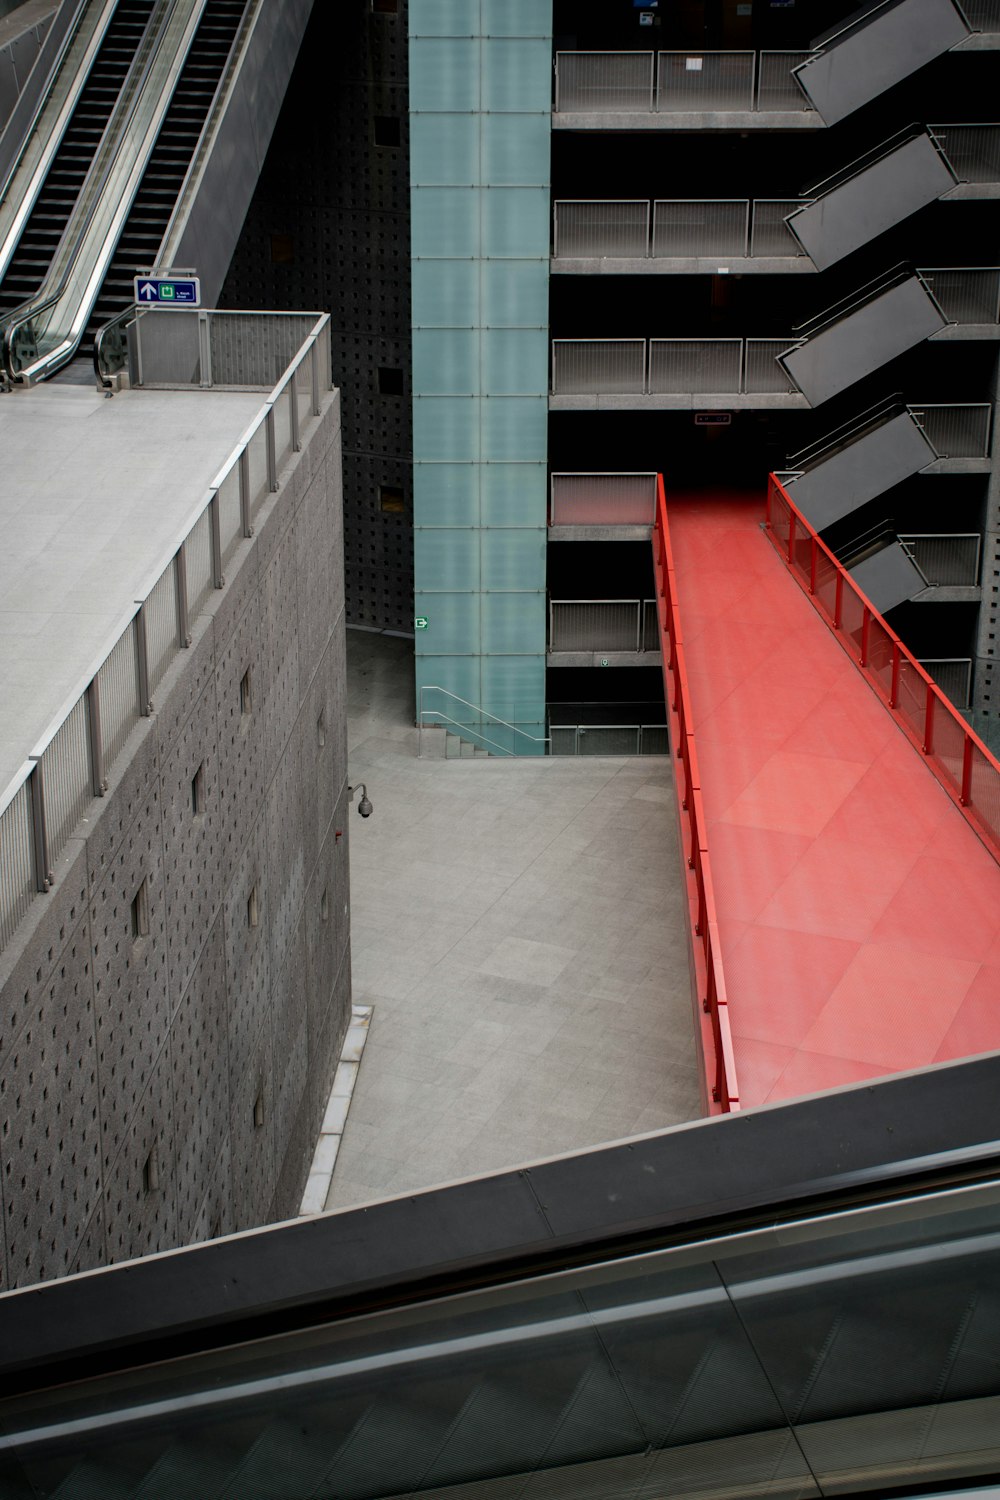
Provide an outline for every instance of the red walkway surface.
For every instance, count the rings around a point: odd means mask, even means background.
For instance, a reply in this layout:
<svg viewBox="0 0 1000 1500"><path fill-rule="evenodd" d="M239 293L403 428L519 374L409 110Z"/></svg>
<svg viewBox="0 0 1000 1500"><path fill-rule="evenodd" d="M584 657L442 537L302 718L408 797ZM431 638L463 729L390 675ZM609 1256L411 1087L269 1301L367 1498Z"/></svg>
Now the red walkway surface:
<svg viewBox="0 0 1000 1500"><path fill-rule="evenodd" d="M1000 1047L1000 868L845 653L760 530L764 498L679 496L668 492L668 510L737 1073L743 1108Z"/></svg>

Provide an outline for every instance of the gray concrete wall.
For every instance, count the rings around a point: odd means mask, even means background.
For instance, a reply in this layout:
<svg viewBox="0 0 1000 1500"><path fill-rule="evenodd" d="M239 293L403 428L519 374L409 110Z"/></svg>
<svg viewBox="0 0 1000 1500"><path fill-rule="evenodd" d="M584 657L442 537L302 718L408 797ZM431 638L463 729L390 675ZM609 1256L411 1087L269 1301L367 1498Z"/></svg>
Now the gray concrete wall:
<svg viewBox="0 0 1000 1500"><path fill-rule="evenodd" d="M118 764L107 796L93 803L56 869L56 887L33 910L0 962L0 1190L3 1287L15 1287L296 1214L350 1011L345 638L339 393L333 392L302 453L293 455L250 540L242 543L227 568L227 583L194 621L191 650L181 653L158 690L154 712L134 733ZM132 902L145 882L149 932L133 937ZM205 811L192 810L192 779L204 766ZM251 711L241 712L240 683L250 670ZM256 927L249 920L250 891L256 891Z"/></svg>

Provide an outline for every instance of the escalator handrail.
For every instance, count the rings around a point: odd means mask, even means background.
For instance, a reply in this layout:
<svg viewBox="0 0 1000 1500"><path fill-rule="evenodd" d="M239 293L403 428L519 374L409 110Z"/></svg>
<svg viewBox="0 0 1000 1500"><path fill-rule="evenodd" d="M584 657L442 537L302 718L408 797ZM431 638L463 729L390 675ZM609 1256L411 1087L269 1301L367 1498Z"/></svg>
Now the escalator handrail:
<svg viewBox="0 0 1000 1500"><path fill-rule="evenodd" d="M73 85L64 102L48 139L26 185L18 191L18 206L10 229L0 244L0 281L3 278L69 126L114 16L118 0L104 0L104 11L87 46ZM0 207L12 191L35 130L39 125L69 51L75 40L91 0L79 0L72 27L68 32L50 71L32 118L25 128L5 174L0 159ZM13 125L9 124L2 141L6 140Z"/></svg>
<svg viewBox="0 0 1000 1500"><path fill-rule="evenodd" d="M97 191L93 194L91 207L77 228L75 245L57 288L42 299L23 304L3 325L1 356L4 374L10 383L34 383L54 373L73 356L83 336L86 323L145 170L209 0L194 0L185 27L186 43L175 51L169 76L158 97L155 111L146 129L130 170L128 191L115 197L116 206L104 244L64 339L24 371L13 370L13 341L19 328L51 309L65 294L78 257L106 197L110 176L118 164L117 150L105 164ZM139 108L145 99L151 71L158 61L167 33L184 0L170 0L162 13L158 39L145 60L128 115L118 128L120 142L127 136Z"/></svg>

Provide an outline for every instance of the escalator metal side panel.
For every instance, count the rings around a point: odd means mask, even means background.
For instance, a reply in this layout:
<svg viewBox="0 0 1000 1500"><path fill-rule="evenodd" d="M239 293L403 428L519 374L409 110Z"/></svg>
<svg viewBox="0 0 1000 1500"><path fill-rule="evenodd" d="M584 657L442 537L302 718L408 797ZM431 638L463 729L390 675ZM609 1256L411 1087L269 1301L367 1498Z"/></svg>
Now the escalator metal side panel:
<svg viewBox="0 0 1000 1500"><path fill-rule="evenodd" d="M848 570L853 580L881 614L921 593L927 588L927 582L901 544L896 540Z"/></svg>
<svg viewBox="0 0 1000 1500"><path fill-rule="evenodd" d="M815 529L822 530L919 471L935 458L934 452L913 419L904 411L847 446L792 482L793 498Z"/></svg>
<svg viewBox="0 0 1000 1500"><path fill-rule="evenodd" d="M825 328L778 359L813 406L818 406L946 326L946 321L916 276L911 276Z"/></svg>
<svg viewBox="0 0 1000 1500"><path fill-rule="evenodd" d="M201 280L203 300L207 306L216 304L254 192L312 9L314 0L284 0L280 8L260 5L221 118L205 127L213 134L183 213L173 219L162 242L159 258L160 263L197 266Z"/></svg>
<svg viewBox="0 0 1000 1500"><path fill-rule="evenodd" d="M906 143L788 218L787 224L820 271L824 270L954 187L953 176L926 133Z"/></svg>
<svg viewBox="0 0 1000 1500"><path fill-rule="evenodd" d="M78 16L89 0L76 0L76 3L63 3L50 21L37 58L30 74L6 116L0 108L0 148L0 189L6 181L19 155L24 140L33 124L40 106L48 92L56 69L69 39L73 34Z"/></svg>
<svg viewBox="0 0 1000 1500"><path fill-rule="evenodd" d="M21 94L31 83L31 73L43 47L44 39L51 21L51 15L46 15L27 26L16 35L8 34L7 39L0 48L0 133L11 114Z"/></svg>
<svg viewBox="0 0 1000 1500"><path fill-rule="evenodd" d="M830 45L829 49L794 70L800 84L825 123L831 126L969 36L969 28L951 0L907 0L901 5L878 12L869 23Z"/></svg>

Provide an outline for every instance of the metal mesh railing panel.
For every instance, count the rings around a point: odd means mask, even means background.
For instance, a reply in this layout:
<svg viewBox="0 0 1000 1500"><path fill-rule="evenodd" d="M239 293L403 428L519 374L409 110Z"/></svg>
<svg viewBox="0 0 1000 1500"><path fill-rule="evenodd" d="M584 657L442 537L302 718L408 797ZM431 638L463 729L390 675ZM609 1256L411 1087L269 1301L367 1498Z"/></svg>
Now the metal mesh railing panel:
<svg viewBox="0 0 1000 1500"><path fill-rule="evenodd" d="M948 404L909 408L938 455L945 458L974 457L989 457L992 408L987 404L952 405Z"/></svg>
<svg viewBox="0 0 1000 1500"><path fill-rule="evenodd" d="M652 254L657 257L746 256L748 243L749 202L737 200L697 201L692 200L656 200L653 205L653 227Z"/></svg>
<svg viewBox="0 0 1000 1500"><path fill-rule="evenodd" d="M87 698L81 698L74 706L41 757L45 798L46 824L50 858L57 858L93 797L93 776L91 763Z"/></svg>
<svg viewBox="0 0 1000 1500"><path fill-rule="evenodd" d="M891 702L893 671L894 645L892 638L886 626L873 616L869 621L867 668L869 676L880 695L887 704Z"/></svg>
<svg viewBox="0 0 1000 1500"><path fill-rule="evenodd" d="M311 350L300 362L293 375L300 439L301 443L313 417L312 406L312 355Z"/></svg>
<svg viewBox="0 0 1000 1500"><path fill-rule="evenodd" d="M813 54L809 52L765 52L760 52L758 61L757 108L761 111L779 111L812 109L812 105L797 81L792 69L807 61Z"/></svg>
<svg viewBox="0 0 1000 1500"><path fill-rule="evenodd" d="M860 662L864 615L864 604L851 586L845 581L842 592L841 619L840 634L856 662Z"/></svg>
<svg viewBox="0 0 1000 1500"><path fill-rule="evenodd" d="M209 316L209 331L212 363L212 380L215 385L247 386L269 389L279 380L308 336L317 319L312 314L268 315L236 312L211 312Z"/></svg>
<svg viewBox="0 0 1000 1500"><path fill-rule="evenodd" d="M26 782L17 791L0 816L0 947L6 945L27 912L35 891L33 846L31 831L31 800Z"/></svg>
<svg viewBox="0 0 1000 1500"><path fill-rule="evenodd" d="M928 674L953 704L958 708L963 709L969 707L972 661L966 657L953 659L922 659L920 663Z"/></svg>
<svg viewBox="0 0 1000 1500"><path fill-rule="evenodd" d="M552 601L550 607L550 651L634 652L640 649L641 639L640 600L617 601Z"/></svg>
<svg viewBox="0 0 1000 1500"><path fill-rule="evenodd" d="M100 696L101 728L105 767L110 768L119 756L130 733L140 720L135 625L132 620L97 673Z"/></svg>
<svg viewBox="0 0 1000 1500"><path fill-rule="evenodd" d="M177 592L175 568L172 562L154 586L145 602L144 611L145 615L150 692L155 691L180 645L177 609Z"/></svg>
<svg viewBox="0 0 1000 1500"><path fill-rule="evenodd" d="M190 615L198 614L214 587L211 550L211 531L208 510L202 513L186 539L185 551L188 606Z"/></svg>
<svg viewBox="0 0 1000 1500"><path fill-rule="evenodd" d="M835 621L838 570L831 558L821 549L817 549L815 595L830 625Z"/></svg>
<svg viewBox="0 0 1000 1500"><path fill-rule="evenodd" d="M556 56L556 82L555 107L557 111L595 112L642 111L648 112L652 109L654 56L652 52L638 53L559 52Z"/></svg>
<svg viewBox="0 0 1000 1500"><path fill-rule="evenodd" d="M962 784L964 753L967 734L966 724L956 715L951 714L943 703L937 701L935 705L932 739L931 757L943 775L943 779L950 783L956 791L960 791Z"/></svg>
<svg viewBox="0 0 1000 1500"><path fill-rule="evenodd" d="M645 387L645 341L641 339L617 340L553 340L553 393L642 394Z"/></svg>
<svg viewBox="0 0 1000 1500"><path fill-rule="evenodd" d="M801 200L755 200L752 205L750 252L751 256L786 257L797 257L803 255L802 249L785 222L786 217L801 206Z"/></svg>
<svg viewBox="0 0 1000 1500"><path fill-rule="evenodd" d="M978 746L973 743L969 795L969 806L992 837L995 844L1000 844L1000 778L995 767Z"/></svg>
<svg viewBox="0 0 1000 1500"><path fill-rule="evenodd" d="M976 269L935 270L922 272L921 276L947 319L960 324L996 324L1000 318L1000 269Z"/></svg>
<svg viewBox="0 0 1000 1500"><path fill-rule="evenodd" d="M975 586L979 582L980 538L979 534L901 535L899 540L931 585Z"/></svg>
<svg viewBox="0 0 1000 1500"><path fill-rule="evenodd" d="M1000 0L961 0L961 8L973 30L993 34L1000 33Z"/></svg>
<svg viewBox="0 0 1000 1500"><path fill-rule="evenodd" d="M978 183L1000 183L1000 125L994 124L932 127L934 135L956 176L961 182Z"/></svg>
<svg viewBox="0 0 1000 1500"><path fill-rule="evenodd" d="M649 391L653 393L738 393L741 387L742 340L704 340L652 339L650 343Z"/></svg>
<svg viewBox="0 0 1000 1500"><path fill-rule="evenodd" d="M926 709L927 685L923 677L911 661L904 657L900 661L897 704L897 710L919 743L923 743Z"/></svg>
<svg viewBox="0 0 1000 1500"><path fill-rule="evenodd" d="M576 726L559 726L551 725L550 730L550 755L576 755Z"/></svg>
<svg viewBox="0 0 1000 1500"><path fill-rule="evenodd" d="M139 351L142 385L147 386L197 386L201 378L201 366L198 313L172 310L148 313L136 320L136 338Z"/></svg>
<svg viewBox="0 0 1000 1500"><path fill-rule="evenodd" d="M280 475L282 469L288 461L292 451L292 438L289 384L281 389L274 403L273 410L274 414L275 458L276 472Z"/></svg>
<svg viewBox="0 0 1000 1500"><path fill-rule="evenodd" d="M755 53L749 52L709 52L701 53L661 52L658 56L657 109L661 112L752 110L754 106Z"/></svg>
<svg viewBox="0 0 1000 1500"><path fill-rule="evenodd" d="M556 258L587 257L646 257L649 252L649 226L650 204L645 200L597 201L575 200L559 200L554 205L554 254Z"/></svg>
<svg viewBox="0 0 1000 1500"><path fill-rule="evenodd" d="M250 437L247 447L249 466L249 487L251 516L255 518L264 500L270 493L267 460L267 444L265 423L263 419Z"/></svg>
<svg viewBox="0 0 1000 1500"><path fill-rule="evenodd" d="M670 741L669 730L666 725L641 725L640 754L645 755L660 755L665 756L670 754Z"/></svg>
<svg viewBox="0 0 1000 1500"><path fill-rule="evenodd" d="M578 727L577 754L581 755L634 756L639 753L639 726L584 726Z"/></svg>
<svg viewBox="0 0 1000 1500"><path fill-rule="evenodd" d="M660 650L661 646L661 641L658 612L655 600L647 600L642 602L642 650L653 652Z"/></svg>
<svg viewBox="0 0 1000 1500"><path fill-rule="evenodd" d="M788 340L758 339L746 339L744 389L747 393L795 393L798 389L778 360L777 356L789 348Z"/></svg>
<svg viewBox="0 0 1000 1500"><path fill-rule="evenodd" d="M653 525L656 501L656 474L646 474L553 474L551 481L551 525Z"/></svg>
<svg viewBox="0 0 1000 1500"><path fill-rule="evenodd" d="M223 565L226 565L242 538L242 519L239 474L239 464L237 461L223 479L218 491L219 518Z"/></svg>

